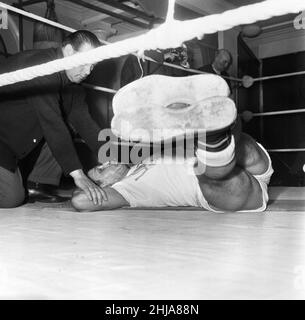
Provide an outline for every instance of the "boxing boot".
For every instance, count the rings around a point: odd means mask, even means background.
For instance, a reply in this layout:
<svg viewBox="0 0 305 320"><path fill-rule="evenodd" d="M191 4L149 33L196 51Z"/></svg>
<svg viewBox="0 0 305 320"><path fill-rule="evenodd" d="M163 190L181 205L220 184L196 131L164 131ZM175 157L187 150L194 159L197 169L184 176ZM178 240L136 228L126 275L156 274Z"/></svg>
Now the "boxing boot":
<svg viewBox="0 0 305 320"><path fill-rule="evenodd" d="M159 75L151 75L135 81L120 89L113 98L113 107L114 115L111 126L114 134L123 140L147 143L157 143L174 139L184 139L193 138L194 134L206 137L206 142L208 145L215 140L215 134L221 137L215 141L217 145L219 139L223 139L224 132L227 132L236 119L237 113L234 102L228 98L229 92L229 88L225 80L216 75L208 74L197 75L184 77L171 77Z"/></svg>

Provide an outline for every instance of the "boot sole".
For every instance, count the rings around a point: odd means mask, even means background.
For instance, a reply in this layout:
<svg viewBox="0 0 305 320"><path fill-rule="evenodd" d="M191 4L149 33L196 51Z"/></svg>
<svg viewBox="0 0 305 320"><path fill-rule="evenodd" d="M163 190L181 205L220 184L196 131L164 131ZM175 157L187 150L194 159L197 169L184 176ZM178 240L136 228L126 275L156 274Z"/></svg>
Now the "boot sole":
<svg viewBox="0 0 305 320"><path fill-rule="evenodd" d="M148 76L129 84L118 91L113 100L113 105L114 117L112 121L112 132L123 140L135 141L145 143L168 141L174 137L179 140L191 137L196 133L207 133L224 129L228 127L236 120L237 114L236 108L234 102L228 98L229 90L227 83L219 76L208 74L204 74L186 77L170 77L159 75Z"/></svg>

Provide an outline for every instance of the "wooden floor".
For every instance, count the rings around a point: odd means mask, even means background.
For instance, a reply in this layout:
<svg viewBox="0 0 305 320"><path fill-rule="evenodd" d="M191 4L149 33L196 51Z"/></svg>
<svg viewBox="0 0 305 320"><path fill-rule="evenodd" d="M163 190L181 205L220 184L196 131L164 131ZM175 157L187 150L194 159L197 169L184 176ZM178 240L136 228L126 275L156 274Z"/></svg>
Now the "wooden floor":
<svg viewBox="0 0 305 320"><path fill-rule="evenodd" d="M305 190L301 188L275 188L270 191L273 204L290 201L290 208L273 210L260 214L215 214L193 210L121 210L86 214L73 212L68 206L44 208L40 205L29 205L13 210L0 210L0 299L206 299L305 299L305 206L301 209L300 201L305 203ZM292 207L294 201L298 202L297 208Z"/></svg>

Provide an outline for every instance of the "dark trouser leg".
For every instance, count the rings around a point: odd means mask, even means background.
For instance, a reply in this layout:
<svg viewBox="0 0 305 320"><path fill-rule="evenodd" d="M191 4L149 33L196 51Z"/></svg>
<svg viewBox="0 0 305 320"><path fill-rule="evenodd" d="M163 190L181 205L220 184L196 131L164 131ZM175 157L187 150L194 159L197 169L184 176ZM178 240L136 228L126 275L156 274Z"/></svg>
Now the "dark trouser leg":
<svg viewBox="0 0 305 320"><path fill-rule="evenodd" d="M30 202L37 201L51 203L57 203L66 201L66 199L57 195L56 190L60 183L62 171L45 141L41 141L37 147L25 158L19 162L20 171L22 175L24 186L26 186L28 196Z"/></svg>
<svg viewBox="0 0 305 320"><path fill-rule="evenodd" d="M59 186L60 181L62 173L62 170L52 154L47 144L45 143L42 148L39 156L37 160L33 169L28 178L29 181L42 184L47 184L57 186Z"/></svg>
<svg viewBox="0 0 305 320"><path fill-rule="evenodd" d="M18 168L14 173L0 166L0 208L14 208L19 206L23 204L25 197L25 191L23 186L22 177Z"/></svg>
<svg viewBox="0 0 305 320"><path fill-rule="evenodd" d="M59 186L62 174L63 173L61 168L56 160L46 142L42 147L39 155L33 167L27 176L27 180L34 183L44 184L48 185ZM80 143L75 145L80 159L85 169L88 170L94 166L98 164L91 153L90 149L83 143Z"/></svg>

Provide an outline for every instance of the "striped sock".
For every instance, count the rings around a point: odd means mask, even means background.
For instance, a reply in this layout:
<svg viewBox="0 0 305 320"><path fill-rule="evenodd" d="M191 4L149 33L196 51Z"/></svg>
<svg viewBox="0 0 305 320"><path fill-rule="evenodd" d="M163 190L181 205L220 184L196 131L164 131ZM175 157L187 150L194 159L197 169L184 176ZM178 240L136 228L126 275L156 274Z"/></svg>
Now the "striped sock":
<svg viewBox="0 0 305 320"><path fill-rule="evenodd" d="M219 142L216 148L207 148L205 143L198 141L198 148L196 152L196 155L199 161L207 166L214 167L222 167L228 165L234 159L235 153L235 140L233 135L230 135L227 140L226 138L222 139L224 140Z"/></svg>

